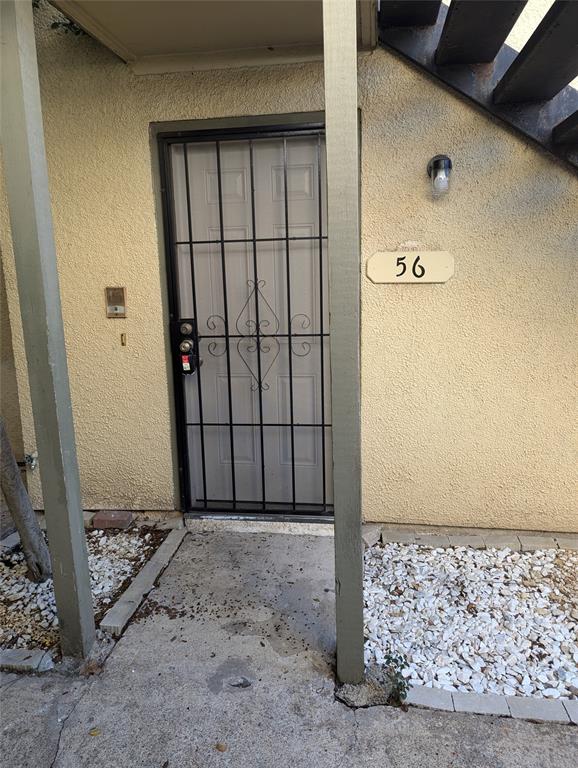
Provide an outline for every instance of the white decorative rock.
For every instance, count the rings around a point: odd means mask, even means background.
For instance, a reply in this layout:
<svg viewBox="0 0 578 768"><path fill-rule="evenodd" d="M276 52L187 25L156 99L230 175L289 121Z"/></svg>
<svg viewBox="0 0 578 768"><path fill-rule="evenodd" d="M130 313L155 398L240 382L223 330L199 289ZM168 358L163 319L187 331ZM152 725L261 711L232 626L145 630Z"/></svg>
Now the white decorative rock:
<svg viewBox="0 0 578 768"><path fill-rule="evenodd" d="M449 691L568 700L576 695L578 679L578 600L570 582L578 567L578 551L553 549L522 552L505 549L482 550L465 546L438 547L429 539L430 547L391 542L369 548L365 554L365 580L366 662L382 663L388 654L402 654L409 660L408 676L414 683Z"/></svg>
<svg viewBox="0 0 578 768"><path fill-rule="evenodd" d="M21 550L10 553L4 553L0 566L0 599L5 607L0 628L0 649L23 649L52 646L58 642L58 625L52 579L37 585L26 579L26 565ZM88 534L87 540L91 578L91 586L95 608L99 609L110 603L112 598L126 579L140 570L141 566L154 547L149 533L142 537L134 530L111 535L96 530Z"/></svg>

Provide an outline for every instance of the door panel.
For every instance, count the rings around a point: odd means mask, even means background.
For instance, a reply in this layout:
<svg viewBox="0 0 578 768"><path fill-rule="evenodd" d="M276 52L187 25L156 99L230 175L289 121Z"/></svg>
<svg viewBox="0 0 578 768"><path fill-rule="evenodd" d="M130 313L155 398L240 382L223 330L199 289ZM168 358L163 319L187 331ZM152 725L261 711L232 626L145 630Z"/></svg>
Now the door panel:
<svg viewBox="0 0 578 768"><path fill-rule="evenodd" d="M325 224L325 170L323 136L317 131L302 135L281 133L261 138L258 134L240 139L197 140L193 137L169 141L164 159L168 183L169 248L174 299L173 322L196 321L196 341L201 364L191 376L179 370L178 331L174 341L178 427L183 433L182 461L187 509L320 514L331 513L331 440L330 417L328 275Z"/></svg>

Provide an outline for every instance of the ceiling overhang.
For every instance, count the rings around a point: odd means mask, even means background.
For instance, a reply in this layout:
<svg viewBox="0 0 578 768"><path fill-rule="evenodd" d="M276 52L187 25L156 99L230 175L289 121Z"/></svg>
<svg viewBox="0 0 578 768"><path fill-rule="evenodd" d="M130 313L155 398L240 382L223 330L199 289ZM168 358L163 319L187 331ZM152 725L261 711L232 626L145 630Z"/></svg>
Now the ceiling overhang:
<svg viewBox="0 0 578 768"><path fill-rule="evenodd" d="M136 74L151 74L298 62L323 59L322 0L52 0L53 4L89 34L123 59ZM377 23L376 0L357 0L359 50L372 50L377 43Z"/></svg>

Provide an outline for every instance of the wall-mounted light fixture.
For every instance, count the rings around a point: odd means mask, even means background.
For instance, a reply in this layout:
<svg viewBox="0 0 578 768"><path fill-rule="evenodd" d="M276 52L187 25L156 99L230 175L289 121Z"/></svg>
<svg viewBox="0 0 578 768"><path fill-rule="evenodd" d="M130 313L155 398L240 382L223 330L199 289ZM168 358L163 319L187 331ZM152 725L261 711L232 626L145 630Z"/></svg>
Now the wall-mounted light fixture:
<svg viewBox="0 0 578 768"><path fill-rule="evenodd" d="M432 186L432 193L434 197L438 197L448 192L449 188L449 178L452 167L452 160L446 155L436 155L428 161L427 170L428 176L430 177Z"/></svg>

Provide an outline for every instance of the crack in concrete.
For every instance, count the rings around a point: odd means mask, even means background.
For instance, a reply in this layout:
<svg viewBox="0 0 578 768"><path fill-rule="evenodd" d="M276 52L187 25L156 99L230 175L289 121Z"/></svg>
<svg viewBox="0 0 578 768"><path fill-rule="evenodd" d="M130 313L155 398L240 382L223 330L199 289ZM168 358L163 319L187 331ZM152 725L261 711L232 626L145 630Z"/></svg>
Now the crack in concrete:
<svg viewBox="0 0 578 768"><path fill-rule="evenodd" d="M0 683L0 689L3 693L4 692L13 686L17 683L20 682L20 676L15 679L10 681L8 681L5 683Z"/></svg>
<svg viewBox="0 0 578 768"><path fill-rule="evenodd" d="M66 723L90 690L92 686L90 682L87 682L86 688L80 695L68 713L60 722L60 727L57 740L56 749L52 760L48 768L54 768L57 759L59 755L62 736Z"/></svg>

